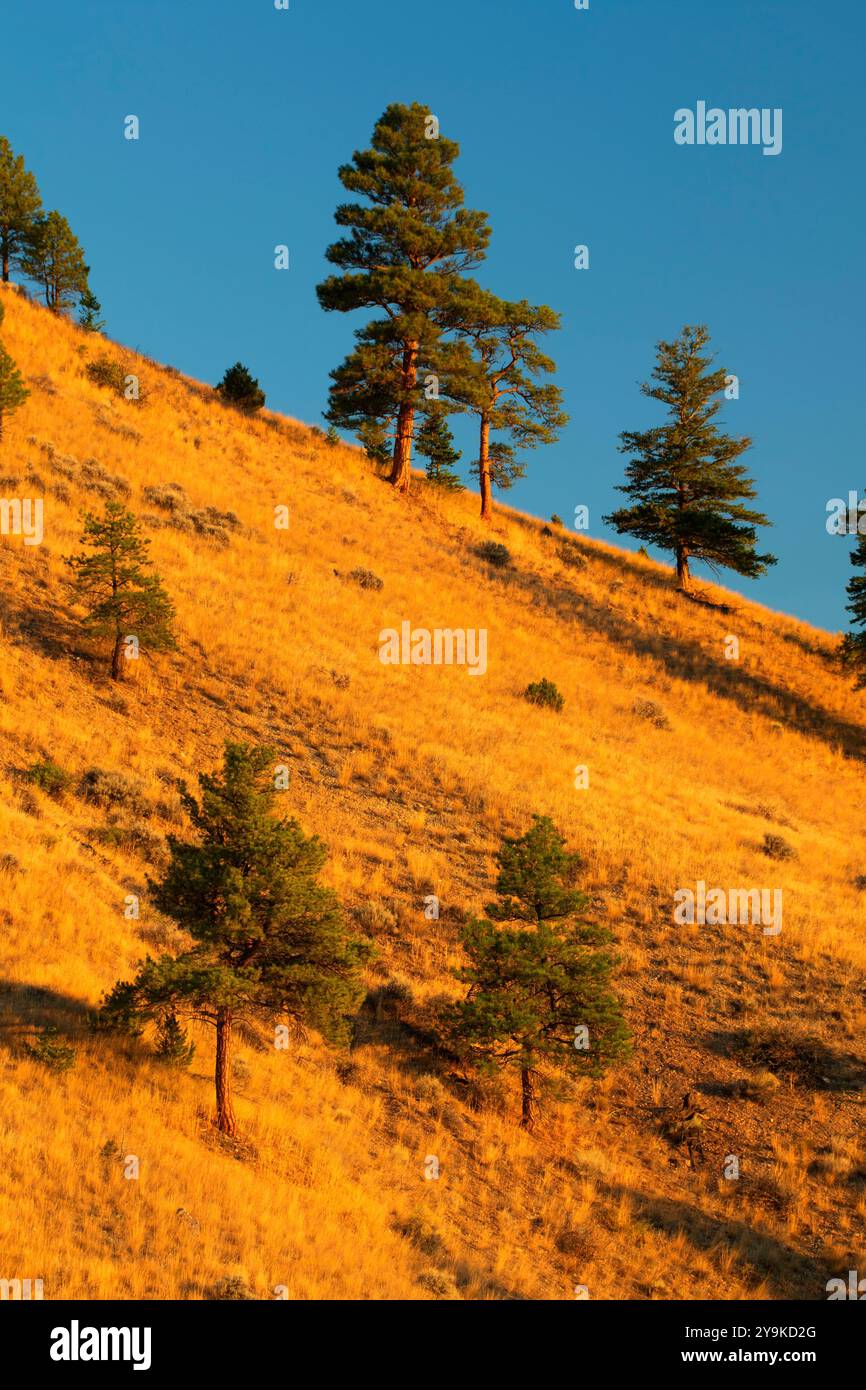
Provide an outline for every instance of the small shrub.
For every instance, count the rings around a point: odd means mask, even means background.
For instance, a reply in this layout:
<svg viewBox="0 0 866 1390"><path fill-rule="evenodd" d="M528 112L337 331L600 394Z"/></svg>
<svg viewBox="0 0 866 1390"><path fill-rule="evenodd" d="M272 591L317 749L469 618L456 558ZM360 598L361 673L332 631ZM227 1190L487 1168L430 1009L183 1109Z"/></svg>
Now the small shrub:
<svg viewBox="0 0 866 1390"><path fill-rule="evenodd" d="M581 554L578 548L566 541L561 543L557 550L558 557L562 563L572 568L579 569L585 567L586 563L585 557Z"/></svg>
<svg viewBox="0 0 866 1390"><path fill-rule="evenodd" d="M633 707L633 714L649 722L656 728L667 730L671 728L666 714L656 702L648 700L638 700Z"/></svg>
<svg viewBox="0 0 866 1390"><path fill-rule="evenodd" d="M37 787L51 797L57 799L68 789L73 779L65 770L52 760L49 759L43 762L37 762L28 769L25 775L26 782Z"/></svg>
<svg viewBox="0 0 866 1390"><path fill-rule="evenodd" d="M779 1080L772 1072L762 1069L753 1076L740 1081L737 1085L737 1090L742 1097L760 1104L766 1104L774 1095L781 1084Z"/></svg>
<svg viewBox="0 0 866 1390"><path fill-rule="evenodd" d="M443 1246L442 1236L431 1220L419 1212L414 1212L405 1219L397 1223L397 1229L403 1237L410 1241L413 1245L427 1255L436 1255L442 1250Z"/></svg>
<svg viewBox="0 0 866 1390"><path fill-rule="evenodd" d="M217 1281L204 1295L207 1300L222 1301L249 1301L256 1300L256 1294L244 1281L240 1276L226 1276Z"/></svg>
<svg viewBox="0 0 866 1390"><path fill-rule="evenodd" d="M119 772L112 772L97 768L91 768L84 772L80 785L80 793L86 801L101 807L121 808L142 819L149 818L152 809L143 794L140 783L136 782Z"/></svg>
<svg viewBox="0 0 866 1390"><path fill-rule="evenodd" d="M511 554L505 545L495 541L485 541L476 548L476 555L483 560L497 568L503 568L511 564Z"/></svg>
<svg viewBox="0 0 866 1390"><path fill-rule="evenodd" d="M774 833L765 833L761 851L768 857L775 860L786 860L796 857L796 850L781 836Z"/></svg>
<svg viewBox="0 0 866 1390"><path fill-rule="evenodd" d="M76 1053L73 1047L58 1040L57 1028L49 1024L41 1030L34 1043L25 1043L25 1050L31 1058L55 1072L62 1073L74 1067L76 1060Z"/></svg>
<svg viewBox="0 0 866 1390"><path fill-rule="evenodd" d="M553 524L561 526L564 524L562 519L557 513L553 513L550 519Z"/></svg>
<svg viewBox="0 0 866 1390"><path fill-rule="evenodd" d="M461 1295L457 1286L455 1277L451 1272L438 1269L432 1268L420 1271L417 1283L438 1299L453 1301L461 1299Z"/></svg>
<svg viewBox="0 0 866 1390"><path fill-rule="evenodd" d="M543 677L539 682L530 683L524 692L524 699L535 705L552 709L560 713L564 706L564 698L554 683Z"/></svg>
<svg viewBox="0 0 866 1390"><path fill-rule="evenodd" d="M383 581L371 571L360 567L352 570L348 577L358 584L360 588L367 590L373 590L378 591L384 589Z"/></svg>
<svg viewBox="0 0 866 1390"><path fill-rule="evenodd" d="M110 389L120 398L133 400L140 404L142 396L141 384L139 380L137 396L127 395L128 376L136 374L128 372L125 364L103 353L87 364L85 370L87 377L97 385Z"/></svg>

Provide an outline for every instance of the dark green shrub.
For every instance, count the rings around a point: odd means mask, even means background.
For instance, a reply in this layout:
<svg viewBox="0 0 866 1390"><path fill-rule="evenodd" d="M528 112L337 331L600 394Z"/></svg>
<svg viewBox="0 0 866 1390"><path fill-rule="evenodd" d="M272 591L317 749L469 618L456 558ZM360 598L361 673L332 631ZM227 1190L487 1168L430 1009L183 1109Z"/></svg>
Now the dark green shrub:
<svg viewBox="0 0 866 1390"><path fill-rule="evenodd" d="M31 1058L55 1072L62 1073L74 1067L76 1060L75 1048L58 1040L57 1028L52 1025L48 1025L39 1032L34 1043L25 1043L25 1050Z"/></svg>
<svg viewBox="0 0 866 1390"><path fill-rule="evenodd" d="M564 706L564 698L554 683L543 677L539 682L530 683L524 693L524 697L531 703L538 706L550 708L560 713Z"/></svg>
<svg viewBox="0 0 866 1390"><path fill-rule="evenodd" d="M60 797L69 787L73 778L61 767L52 760L36 763L27 770L25 777L27 781L55 799Z"/></svg>
<svg viewBox="0 0 866 1390"><path fill-rule="evenodd" d="M497 568L507 567L511 562L511 556L506 546L498 542L486 541L479 545L476 550L477 556Z"/></svg>

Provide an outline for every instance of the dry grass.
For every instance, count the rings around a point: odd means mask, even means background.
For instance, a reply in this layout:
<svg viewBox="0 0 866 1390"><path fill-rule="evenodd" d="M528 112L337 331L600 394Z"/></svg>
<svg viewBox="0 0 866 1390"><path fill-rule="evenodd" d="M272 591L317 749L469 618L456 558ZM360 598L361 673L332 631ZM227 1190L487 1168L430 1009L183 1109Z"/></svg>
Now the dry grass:
<svg viewBox="0 0 866 1390"><path fill-rule="evenodd" d="M865 950L861 891L863 704L833 666L831 636L710 587L717 609L677 599L662 567L600 543L576 540L586 564L569 567L535 520L498 509L493 529L514 563L495 571L473 553L482 537L474 496L438 495L419 482L409 500L398 500L352 448L328 448L303 426L271 416L248 422L223 408L206 389L131 353L123 358L143 379L145 402L129 405L86 377L86 361L116 349L4 291L4 342L30 379L32 398L8 424L0 455L1 496L45 496L45 544L0 537L0 1115L1 1277L43 1277L46 1297L203 1297L229 1277L267 1298L279 1287L298 1298L571 1298L580 1283L596 1298L823 1297L826 1279L863 1255L864 1175L862 1084ZM76 777L95 766L138 780L153 810L144 827L155 839L183 825L169 779L213 767L227 736L270 741L293 773L287 804L332 846L328 878L380 946L370 988L397 977L400 1003L370 1012L349 1060L309 1039L289 1054L241 1045L243 1151L221 1148L210 1127L209 1040L203 1036L189 1076L168 1075L139 1048L94 1041L84 1018L108 986L171 936L147 906L143 855L96 841L107 812L68 792L56 801L22 781L22 770L49 757ZM456 961L454 908L477 910L489 896L492 854L502 833L524 829L532 810L550 814L585 857L587 891L619 940L622 989L637 1042L634 1060L600 1087L581 1086L575 1107L551 1104L540 1138L515 1131L513 1094L470 1110L409 1025L426 1020ZM138 663L119 690L73 628L61 558L77 548L81 511L115 486L138 514L168 519L143 491L181 483L192 509L235 513L241 525L221 539L149 523L153 558L180 612L180 653ZM377 635L407 618L416 626L487 628L490 668L482 679L458 668L382 667ZM783 889L784 932L765 938L756 926L674 926L673 891L702 879L709 885ZM796 1071L747 1098L741 1034L756 1027L820 1039L830 1082ZM706 1108L708 1165L695 1173L664 1138L665 1114L691 1088ZM58 1077L28 1059L22 1042L50 1020L77 1042L76 1069ZM562 715L527 705L521 692L545 676L566 696ZM764 835L781 829L798 857L776 862L761 853ZM343 579L359 566L385 581L380 592ZM646 700L661 708L669 730L634 712ZM125 895L144 894L141 920L124 917ZM439 922L424 919L425 894L442 899ZM726 635L739 636L741 660L725 660ZM740 1180L721 1176L728 1154L739 1157ZM589 789L574 789L575 766L589 766ZM287 532L272 523L279 504L291 509ZM141 1162L137 1181L122 1175L127 1154ZM424 1180L427 1156L439 1158L440 1178Z"/></svg>

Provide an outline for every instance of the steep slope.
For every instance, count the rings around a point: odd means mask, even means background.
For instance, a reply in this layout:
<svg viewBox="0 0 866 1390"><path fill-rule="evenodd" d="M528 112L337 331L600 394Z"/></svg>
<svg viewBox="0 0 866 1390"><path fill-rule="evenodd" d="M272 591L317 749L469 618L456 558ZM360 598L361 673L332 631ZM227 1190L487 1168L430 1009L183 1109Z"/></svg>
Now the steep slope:
<svg viewBox="0 0 866 1390"><path fill-rule="evenodd" d="M243 1285L258 1297L403 1298L571 1298L580 1284L595 1298L824 1296L826 1278L861 1263L866 1177L861 1104L866 1066L861 858L863 705L832 663L833 637L708 585L705 604L676 597L668 572L653 562L499 508L492 533L512 558L499 569L476 554L484 539L473 496L440 496L419 481L408 501L396 498L351 447L330 448L305 426L268 414L250 422L219 406L211 390L53 317L6 288L3 338L33 390L0 446L0 497L45 497L44 543L0 535L0 1221L5 1277L43 1277L46 1297L199 1297ZM327 878L380 949L354 1047L347 1057L309 1039L277 1053L251 1031L239 1049L241 1144L222 1144L211 1129L210 1039L203 1034L189 1075L166 1074L144 1047L93 1038L85 1017L106 989L174 935L147 905L146 878L159 865L164 835L185 828L174 781L216 766L226 737L269 741L292 771L287 807L332 847ZM437 1057L428 1035L436 998L452 991L457 921L489 900L494 851L502 834L524 830L533 811L550 814L582 855L594 912L615 930L622 962L618 979L637 1044L631 1062L599 1084L582 1083L574 1106L550 1104L540 1136L519 1133L512 1092L474 1103ZM114 495L147 520L154 561L179 611L180 652L132 664L122 686L108 681L103 655L81 638L68 605L63 557L77 550L81 512ZM783 932L769 937L756 925L676 925L673 893L696 884L783 890ZM487 629L488 668L382 665L378 634L407 620L417 627ZM689 1088L707 1109L707 1165L694 1172L665 1136L665 1122ZM22 1044L48 1022L76 1041L77 1067L57 1076L29 1059ZM104 353L141 378L142 403L127 402L86 375L86 364ZM56 799L27 782L26 769L49 758L70 773L70 788ZM120 801L103 805L78 794L84 772L120 773ZM527 705L522 690L545 675L566 697L562 715ZM780 861L761 852L765 834L781 836L796 853ZM143 895L141 920L124 917L127 894ZM423 916L428 893L442 900L438 923ZM380 590L351 577L359 567L381 578ZM441 1177L425 1181L426 1156L437 1155ZM139 1178L124 1177L125 1156L139 1158ZM724 1177L728 1155L739 1159L740 1178ZM289 529L274 526L278 506L289 507Z"/></svg>

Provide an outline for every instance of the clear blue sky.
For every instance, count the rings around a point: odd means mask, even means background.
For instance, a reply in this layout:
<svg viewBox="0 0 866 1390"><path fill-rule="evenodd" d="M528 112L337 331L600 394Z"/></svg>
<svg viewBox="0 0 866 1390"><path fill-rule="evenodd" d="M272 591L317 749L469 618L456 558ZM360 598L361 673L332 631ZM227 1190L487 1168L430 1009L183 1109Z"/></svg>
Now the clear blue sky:
<svg viewBox="0 0 866 1390"><path fill-rule="evenodd" d="M504 296L548 303L563 314L563 330L551 345L572 421L558 445L528 454L528 476L504 499L539 515L572 518L577 503L590 506L591 535L606 536L600 517L618 503L624 461L616 446L620 429L646 427L662 413L636 389L652 368L654 343L689 322L707 322L723 366L741 377L741 398L725 406L726 427L756 440L747 458L774 528L761 536L780 561L764 580L731 584L771 605L835 630L843 626L850 540L826 535L826 502L866 485L860 428L863 409L864 58L866 31L863 0L594 0L581 12L568 0L294 0L286 13L267 0L47 0L6 8L0 50L0 127L37 175L45 203L66 213L84 246L111 336L214 384L238 357L258 376L272 408L321 424L329 373L351 346L351 316L321 313L315 296L339 198L338 165L368 143L375 120L390 101L427 103L462 149L457 168L469 205L488 211L493 230L491 251L477 278ZM758 147L677 147L673 111L701 100L720 107L783 108L783 153L767 158ZM273 269L275 244L290 246L291 271ZM590 271L573 269L573 247L589 244ZM140 117L140 141L123 139L123 119Z"/></svg>

